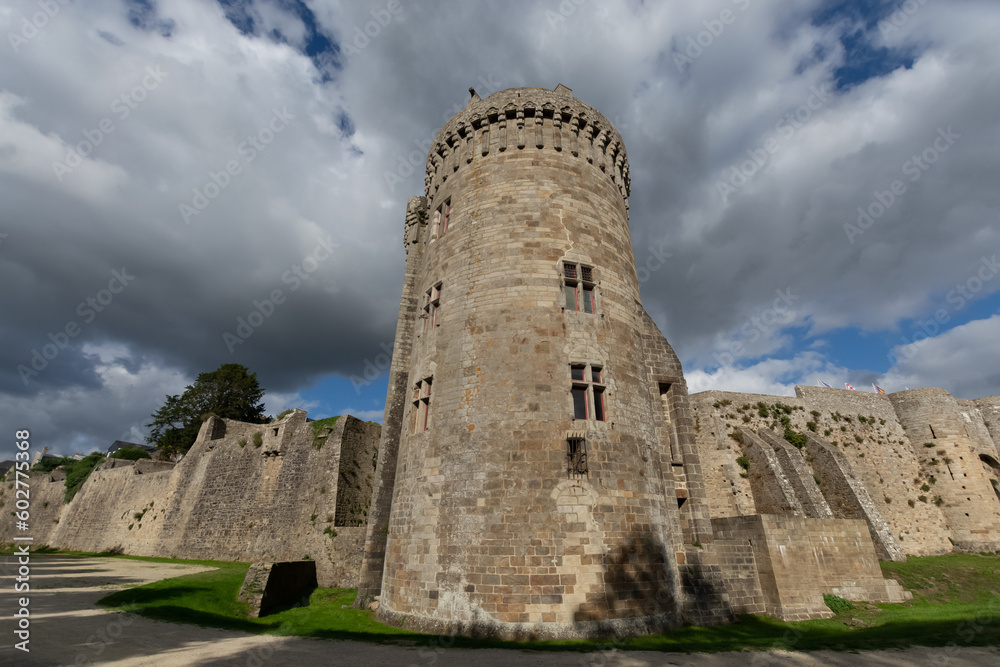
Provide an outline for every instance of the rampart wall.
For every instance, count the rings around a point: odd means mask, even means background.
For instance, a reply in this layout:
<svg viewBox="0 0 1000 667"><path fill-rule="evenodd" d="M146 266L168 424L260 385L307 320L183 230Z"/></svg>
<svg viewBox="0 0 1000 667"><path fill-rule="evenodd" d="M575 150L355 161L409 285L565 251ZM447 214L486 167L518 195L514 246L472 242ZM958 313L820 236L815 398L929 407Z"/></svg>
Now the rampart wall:
<svg viewBox="0 0 1000 667"><path fill-rule="evenodd" d="M712 517L736 517L774 510L773 486L766 493L752 484L777 474L762 468L761 452L740 431L784 433L785 427L813 438L802 450L807 467L798 475L809 487L809 475L819 482L819 488L837 518L867 518L877 546L879 530L891 535L905 555L933 555L958 550L978 551L1000 549L1000 462L995 467L996 433L1000 428L1000 399L957 400L941 389L914 389L887 396L867 392L798 386L794 398L729 392L707 391L690 397ZM890 540L882 541L879 553L884 556L894 550ZM834 447L842 456L831 458L820 446ZM869 496L858 495L859 484ZM792 513L808 514L793 508Z"/></svg>
<svg viewBox="0 0 1000 667"><path fill-rule="evenodd" d="M54 530L59 522L66 489L64 484L65 474L62 470L45 473L30 473L28 481L29 501L29 531L18 531L12 513L16 511L17 489L15 482L15 472L13 468L6 475L4 482L0 486L0 511L4 516L4 520L0 522L0 544L8 544L13 542L13 537L29 535L33 537L36 544L48 544L48 537Z"/></svg>
<svg viewBox="0 0 1000 667"><path fill-rule="evenodd" d="M268 424L248 424L212 417L204 423L196 443L178 464L110 459L93 472L71 503L63 506L64 482L33 478L32 513L35 543L88 552L112 551L136 555L238 561L315 559L321 586L356 586L370 492L380 427L346 416L315 429L299 409L284 419ZM0 498L9 504L13 492L5 483ZM344 498L349 507L338 512L337 498ZM349 480L350 490L337 489L342 480ZM10 542L12 535L0 534L0 539Z"/></svg>

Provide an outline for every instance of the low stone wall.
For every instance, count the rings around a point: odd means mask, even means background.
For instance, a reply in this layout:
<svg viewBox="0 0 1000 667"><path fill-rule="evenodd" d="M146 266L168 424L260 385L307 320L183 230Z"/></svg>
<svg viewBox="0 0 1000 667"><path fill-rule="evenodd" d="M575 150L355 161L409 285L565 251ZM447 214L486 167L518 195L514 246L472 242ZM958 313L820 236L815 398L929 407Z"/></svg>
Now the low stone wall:
<svg viewBox="0 0 1000 667"><path fill-rule="evenodd" d="M884 579L865 522L852 519L811 519L800 517L764 515L712 519L717 545L735 550L750 549L756 564L766 614L787 621L829 617L833 615L823 601L822 594L827 593L853 600L865 600L875 602L901 602L913 596L901 589L896 581ZM726 578L731 581L745 581L748 573L730 569ZM744 583L737 591L738 599L752 599Z"/></svg>

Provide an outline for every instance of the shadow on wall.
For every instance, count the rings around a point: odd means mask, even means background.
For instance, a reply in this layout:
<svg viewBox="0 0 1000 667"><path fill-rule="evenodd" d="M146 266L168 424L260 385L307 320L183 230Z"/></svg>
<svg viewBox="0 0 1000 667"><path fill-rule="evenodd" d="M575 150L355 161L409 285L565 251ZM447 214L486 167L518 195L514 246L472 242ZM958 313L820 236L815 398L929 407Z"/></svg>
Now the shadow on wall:
<svg viewBox="0 0 1000 667"><path fill-rule="evenodd" d="M676 613L678 606L667 576L665 546L647 534L628 538L620 545L604 556L604 592L588 595L588 601L582 604L575 614L575 620L579 622L598 621L620 618L631 618Z"/></svg>

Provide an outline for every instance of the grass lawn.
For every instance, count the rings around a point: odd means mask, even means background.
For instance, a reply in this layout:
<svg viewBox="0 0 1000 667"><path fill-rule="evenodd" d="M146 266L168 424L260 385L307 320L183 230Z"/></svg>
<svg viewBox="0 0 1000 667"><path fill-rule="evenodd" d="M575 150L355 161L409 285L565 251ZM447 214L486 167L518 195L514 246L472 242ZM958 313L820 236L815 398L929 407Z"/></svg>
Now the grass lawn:
<svg viewBox="0 0 1000 667"><path fill-rule="evenodd" d="M667 634L610 641L618 649L691 652L781 648L795 650L848 650L901 648L911 646L941 646L953 643L959 646L1000 645L1000 556L966 554L912 559L905 563L882 562L883 572L914 593L914 600L903 604L881 604L857 603L830 619L788 623L765 617L746 616L732 626L686 627ZM245 606L235 601L249 564L206 561L176 561L150 558L142 560L194 563L214 566L217 570L181 576L114 593L100 600L98 604L125 609L149 618L257 633L417 645L481 647L590 651L609 647L608 640L580 641L513 642L443 637L414 633L379 623L369 611L341 607L353 603L354 589L319 588L311 596L309 606L289 609L258 619L245 618Z"/></svg>

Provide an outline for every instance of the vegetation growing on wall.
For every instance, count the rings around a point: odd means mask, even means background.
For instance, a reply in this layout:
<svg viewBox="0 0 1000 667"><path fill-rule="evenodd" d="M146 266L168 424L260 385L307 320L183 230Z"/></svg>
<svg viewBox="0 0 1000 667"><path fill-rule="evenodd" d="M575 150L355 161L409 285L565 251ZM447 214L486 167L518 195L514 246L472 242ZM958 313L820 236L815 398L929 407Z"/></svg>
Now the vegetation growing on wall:
<svg viewBox="0 0 1000 667"><path fill-rule="evenodd" d="M65 485L66 489L64 502L70 502L96 467L102 462L106 460L103 454L95 452L79 460L68 457L43 459L31 469L37 472L49 472L61 466L65 467L66 473Z"/></svg>
<svg viewBox="0 0 1000 667"><path fill-rule="evenodd" d="M128 460L151 459L150 454L144 450L138 447L122 447L109 456L110 458Z"/></svg>
<svg viewBox="0 0 1000 667"><path fill-rule="evenodd" d="M331 417L311 422L313 434L313 446L317 449L321 449L326 442L336 423L340 416Z"/></svg>

